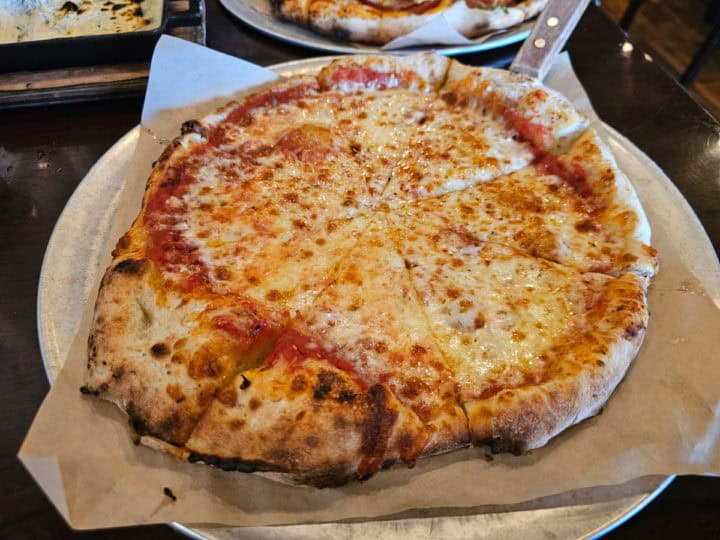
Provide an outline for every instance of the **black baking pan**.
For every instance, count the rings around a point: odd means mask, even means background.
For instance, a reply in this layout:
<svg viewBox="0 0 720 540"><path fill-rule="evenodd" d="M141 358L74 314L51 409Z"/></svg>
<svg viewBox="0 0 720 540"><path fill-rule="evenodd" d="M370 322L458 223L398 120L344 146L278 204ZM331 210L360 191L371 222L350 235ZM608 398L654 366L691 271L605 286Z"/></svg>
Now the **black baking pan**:
<svg viewBox="0 0 720 540"><path fill-rule="evenodd" d="M169 4L171 0L163 0L162 15L159 26L147 31L133 31L118 33L69 37L4 44L0 45L0 73L94 65L125 63L142 61L150 58L155 45L160 36L172 28L198 25L202 20L201 5L199 0L189 0L187 11L173 11Z"/></svg>

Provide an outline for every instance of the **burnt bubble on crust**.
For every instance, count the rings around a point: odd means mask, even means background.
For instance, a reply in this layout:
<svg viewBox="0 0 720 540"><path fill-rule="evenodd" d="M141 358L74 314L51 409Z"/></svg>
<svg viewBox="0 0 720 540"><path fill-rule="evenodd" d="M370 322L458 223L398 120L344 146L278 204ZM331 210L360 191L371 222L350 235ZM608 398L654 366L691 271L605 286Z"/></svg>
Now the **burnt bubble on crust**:
<svg viewBox="0 0 720 540"><path fill-rule="evenodd" d="M516 456L520 456L527 450L527 446L525 442L510 438L510 437L497 436L477 441L477 446L488 446L492 454L510 453Z"/></svg>
<svg viewBox="0 0 720 540"><path fill-rule="evenodd" d="M114 272L130 275L141 275L145 267L146 261L142 259L138 260L134 259L125 259L127 260L120 261L113 269Z"/></svg>
<svg viewBox="0 0 720 540"><path fill-rule="evenodd" d="M63 11L67 13L73 12L77 13L80 12L80 8L75 3L71 1L67 1L61 6L60 11Z"/></svg>
<svg viewBox="0 0 720 540"><path fill-rule="evenodd" d="M87 386L88 385L84 385L79 388L81 394L86 395L90 395L97 396L101 393L100 392L99 390L92 389Z"/></svg>
<svg viewBox="0 0 720 540"><path fill-rule="evenodd" d="M150 350L152 356L157 357L162 357L167 356L170 352L170 350L166 344L160 342L153 345Z"/></svg>
<svg viewBox="0 0 720 540"><path fill-rule="evenodd" d="M126 411L128 418L130 426L135 433L140 436L148 435L152 435L150 428L148 426L142 418L141 420L139 413L136 409L134 404L132 401L127 404Z"/></svg>
<svg viewBox="0 0 720 540"><path fill-rule="evenodd" d="M183 135L191 133L195 133L200 135L205 138L206 134L206 130L198 121L193 119L183 123L181 128L181 132Z"/></svg>

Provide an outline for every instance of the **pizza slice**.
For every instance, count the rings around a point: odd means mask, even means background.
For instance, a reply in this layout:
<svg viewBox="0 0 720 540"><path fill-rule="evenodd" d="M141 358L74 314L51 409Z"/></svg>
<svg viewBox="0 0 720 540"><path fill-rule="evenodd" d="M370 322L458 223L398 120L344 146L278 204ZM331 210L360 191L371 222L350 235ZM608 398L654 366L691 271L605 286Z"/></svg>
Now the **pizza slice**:
<svg viewBox="0 0 720 540"><path fill-rule="evenodd" d="M390 238L384 214L377 214L366 226L360 240L339 264L333 280L302 318L292 324L295 329L317 341L352 365L354 370L367 381L386 383L402 403L411 409L428 429L429 439L423 451L425 455L448 450L461 445L467 440L464 414L457 401L456 386L452 373L446 366L415 296L403 261Z"/></svg>
<svg viewBox="0 0 720 540"><path fill-rule="evenodd" d="M340 92L343 96L342 105L335 107L336 120L347 138L353 141L353 150L364 168L370 192L376 199L380 197L396 164L407 152L408 143L414 132L428 117L427 112L434 100L433 96L444 80L450 61L444 57L428 54L420 54L404 57L379 57L353 56L333 61L319 73L318 79L321 86L330 96Z"/></svg>
<svg viewBox="0 0 720 540"><path fill-rule="evenodd" d="M406 222L397 223L394 235L441 351L459 383L462 402L468 417L471 436L474 444L489 444L493 450L519 452L544 445L550 438L569 426L597 412L621 379L638 350L644 336L648 317L645 293L648 280L632 272L615 277L593 273L585 273L523 254L509 247L479 240L460 231Z"/></svg>
<svg viewBox="0 0 720 540"><path fill-rule="evenodd" d="M202 291L187 293L164 287L162 272L152 260L126 258L115 262L105 275L98 295L89 343L88 368L84 390L115 403L128 414L131 426L138 435L149 435L176 445L184 444L198 420L213 398L215 391L233 377L238 369L250 367L266 354L286 324L284 318L256 303L233 295L218 295Z"/></svg>
<svg viewBox="0 0 720 540"><path fill-rule="evenodd" d="M185 459L202 462L228 470L273 472L282 474L278 479L304 483L321 487L340 485L351 479L362 479L399 460L413 464L423 447L428 434L415 414L396 399L387 384L367 382L357 375L346 361L323 349L322 345L291 331L284 335L261 367L238 374L233 381L219 392L187 442Z"/></svg>
<svg viewBox="0 0 720 540"><path fill-rule="evenodd" d="M410 139L407 152L393 170L392 177L383 195L383 200L393 207L412 201L458 190L514 172L551 153L564 150L581 134L587 123L564 97L544 87L533 79L491 68L471 68L452 61L443 85L439 90L442 100L434 101Z"/></svg>
<svg viewBox="0 0 720 540"><path fill-rule="evenodd" d="M631 185L593 131L588 129L567 153L559 158L547 156L543 161L507 175L438 197L422 200L398 209L397 213L408 226L413 223L465 233L479 240L504 244L535 257L540 257L584 271L618 274L629 270L651 277L656 269L655 250L650 247L650 230L646 217Z"/></svg>

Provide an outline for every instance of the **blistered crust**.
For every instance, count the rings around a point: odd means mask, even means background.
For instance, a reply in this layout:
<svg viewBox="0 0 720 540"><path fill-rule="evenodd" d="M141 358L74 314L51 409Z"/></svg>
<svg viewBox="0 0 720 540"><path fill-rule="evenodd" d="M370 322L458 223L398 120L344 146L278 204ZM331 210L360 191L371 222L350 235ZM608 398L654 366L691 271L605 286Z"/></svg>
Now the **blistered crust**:
<svg viewBox="0 0 720 540"><path fill-rule="evenodd" d="M286 473L304 482L319 486L337 485L352 479L364 479L382 467L400 461L412 464L418 458L427 438L424 428L415 415L395 399L388 387L377 383L369 386L327 363L308 358L299 365L289 365L281 361L277 364L242 373L222 391L196 427L186 446L190 453L189 460L201 461L224 468L251 471L270 471Z"/></svg>

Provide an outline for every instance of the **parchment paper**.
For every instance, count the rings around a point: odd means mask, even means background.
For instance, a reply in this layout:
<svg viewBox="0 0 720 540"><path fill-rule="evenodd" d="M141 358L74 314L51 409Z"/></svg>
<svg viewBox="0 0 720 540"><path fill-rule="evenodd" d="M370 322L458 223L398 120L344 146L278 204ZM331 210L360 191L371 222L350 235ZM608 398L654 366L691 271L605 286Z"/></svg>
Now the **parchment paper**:
<svg viewBox="0 0 720 540"><path fill-rule="evenodd" d="M657 185L657 176L628 158L626 171L637 188L653 229L653 244L660 252L661 271L653 283L649 298L652 315L646 341L629 372L601 414L565 432L544 447L519 457L502 455L488 461L485 448L469 449L420 461L413 470L398 466L363 482L333 489L285 486L255 475L222 472L203 465L187 464L131 442L124 415L111 404L80 394L86 359L86 341L95 295L87 300L79 329L62 371L42 405L20 450L20 459L71 526L81 529L176 521L194 523L252 526L385 517L467 512L468 507L515 503L583 488L618 485L649 475L720 473L720 366L718 362L720 315L720 267L694 215L670 184ZM212 109L246 87L270 81L275 74L244 62L174 38L162 37L153 58L142 131L103 256L96 263L97 283L110 260L111 247L134 219L151 165L185 120ZM545 82L569 96L580 110L596 118L567 58L560 57ZM162 493L167 486L178 499L173 501Z"/></svg>

